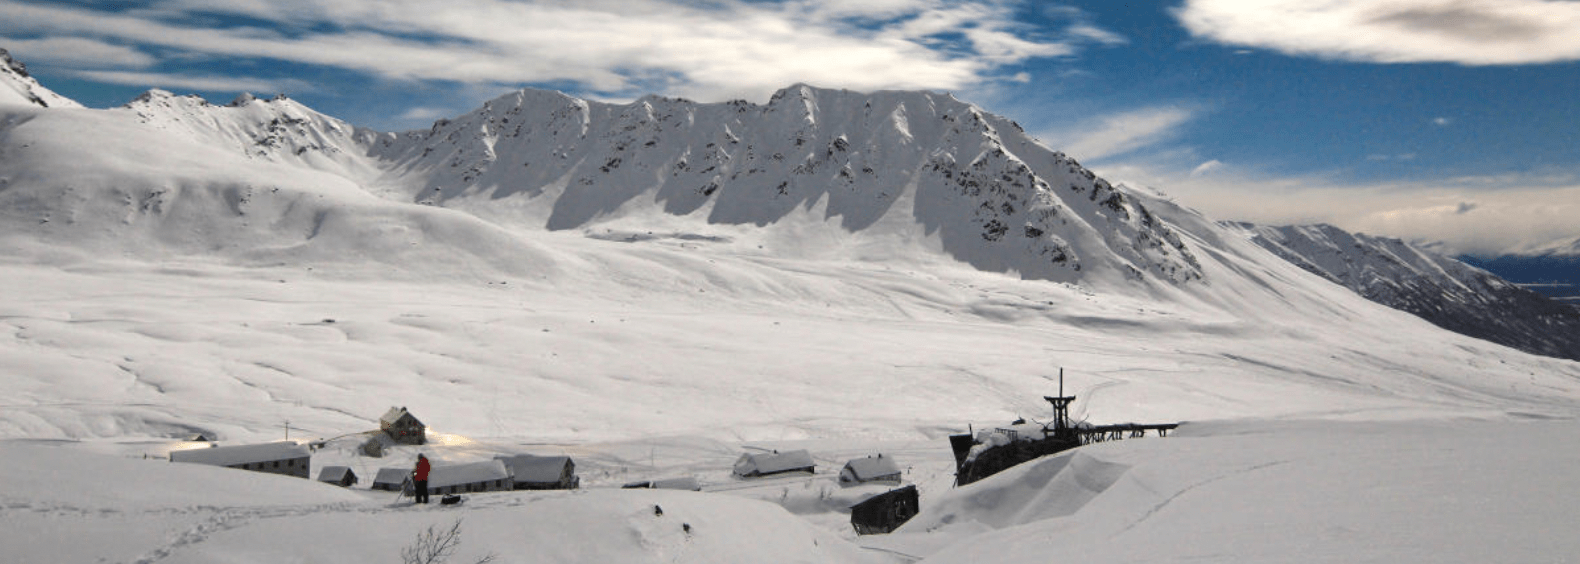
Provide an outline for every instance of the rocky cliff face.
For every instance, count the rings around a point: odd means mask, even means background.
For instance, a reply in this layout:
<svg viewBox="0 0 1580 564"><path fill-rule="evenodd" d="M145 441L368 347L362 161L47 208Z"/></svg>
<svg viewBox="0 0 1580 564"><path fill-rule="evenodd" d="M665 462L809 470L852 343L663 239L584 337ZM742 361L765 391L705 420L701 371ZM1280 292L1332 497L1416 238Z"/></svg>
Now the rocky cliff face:
<svg viewBox="0 0 1580 564"><path fill-rule="evenodd" d="M493 199L527 198L551 209L543 226L555 230L587 227L632 207L654 205L666 213L721 224L770 226L799 210L815 210L848 232L878 231L897 222L917 226L955 258L986 270L1017 272L1022 277L1076 282L1093 273L1184 284L1203 275L1195 257L1174 231L1133 198L1069 158L1034 141L1014 123L943 94L923 92L856 93L797 85L779 92L764 106L741 101L707 104L652 96L624 105L601 104L546 91L524 90L496 99L457 119L438 122L430 131L384 136L370 148L370 154L413 180L407 198L443 206L453 198L483 195Z"/></svg>
<svg viewBox="0 0 1580 564"><path fill-rule="evenodd" d="M1519 287L1485 271L1398 240L1349 233L1330 225L1274 227L1234 224L1248 232L1254 242L1306 270L1347 287L1373 301L1416 315L1442 328L1536 354L1580 360L1580 311L1534 292Z"/></svg>
<svg viewBox="0 0 1580 564"><path fill-rule="evenodd" d="M12 58L5 49L0 49L0 105L12 104L33 106L46 108L55 107L65 107L78 108L82 107L79 103L56 93L42 86L28 72L25 64Z"/></svg>

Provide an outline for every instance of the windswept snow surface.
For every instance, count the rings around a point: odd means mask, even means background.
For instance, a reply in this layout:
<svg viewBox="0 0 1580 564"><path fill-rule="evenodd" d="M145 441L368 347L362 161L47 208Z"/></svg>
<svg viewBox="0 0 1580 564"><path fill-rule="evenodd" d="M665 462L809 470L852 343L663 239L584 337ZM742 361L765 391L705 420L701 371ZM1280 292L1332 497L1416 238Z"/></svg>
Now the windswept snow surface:
<svg viewBox="0 0 1580 564"><path fill-rule="evenodd" d="M961 541L929 555L927 563L1047 563L1051 553L1078 555L1084 562L1571 562L1580 551L1580 537L1572 534L1580 498L1580 478L1573 470L1580 461L1575 422L1478 422L1441 420L1404 422L1244 421L1191 424L1167 440L1137 440L1091 446L1025 464L983 481L942 494L883 545L925 550L926 537L960 532Z"/></svg>
<svg viewBox="0 0 1580 564"><path fill-rule="evenodd" d="M1354 441L1369 449L1351 470L1377 489L1391 488L1390 455L1421 476L1458 459L1409 454L1414 445L1477 432L1509 438L1469 443L1465 456L1513 460L1552 487L1573 486L1574 418L1580 415L1580 366L1454 335L1306 272L1168 198L1101 183L995 118L942 95L894 93L869 97L797 88L764 106L659 101L612 107L527 91L424 133L393 135L361 131L288 101L243 99L224 107L156 92L119 110L0 107L0 449L31 481L0 480L4 549L32 561L387 561L422 528L467 516L465 558L497 551L505 561L906 561L917 555L960 561L975 540L1049 554L1120 529L1082 529L1161 510L1145 523L1247 524L1194 496L1241 483L1246 496L1273 488L1246 475L1298 486L1345 463L1337 454L1286 474L1241 471L1287 459L1301 446L1329 454ZM998 503L990 516L951 494L947 433L1045 415L1062 366L1077 418L1097 423L1231 420L1193 434L1084 448L1011 486L1047 504ZM365 487L381 467L408 467L418 448L398 446L383 460L358 456L356 447L390 406L406 406L431 429L430 459L457 464L517 453L572 455L587 493L475 495L462 508L402 510ZM858 550L842 509L876 491L836 486L840 463L879 452L898 458L928 509L955 507L956 523ZM196 431L230 444L325 438L312 466L351 466L364 481L350 493L308 481L154 462ZM805 448L819 465L818 475L740 483L728 475L740 453ZM1442 479L1400 489L1401 504L1449 520L1438 500L1465 485ZM743 179L708 195L662 179L699 180L709 149ZM751 169L779 167L767 143L782 143L786 171L813 160L785 201ZM1532 491L1475 486L1501 504L1540 507L1557 523L1576 519ZM612 492L621 482L696 477L707 492ZM1219 560L1237 562L1304 546L1282 531ZM500 133L507 118L542 136L576 142L509 144ZM1078 271L1038 253L1061 240L1087 266ZM1326 506L1336 493L1318 488L1310 499L1270 498L1272 507ZM609 150L663 125L679 139L635 138L618 164ZM1576 553L1555 541L1527 545L1550 561ZM790 153L796 129L765 129L767 119L806 129L809 146ZM1004 211L1010 193L1056 214ZM1161 541L1142 553L1104 552L1119 561L1169 555ZM129 502L106 489L123 482L152 496ZM1311 527L1288 511L1268 518L1269 526ZM533 185L540 157L593 164L557 164ZM1484 554L1447 543L1438 560ZM852 186L826 188L849 164ZM1489 468L1483 474L1508 479L1516 469ZM1031 177L1061 180L1041 192ZM691 150L686 171L667 168Z"/></svg>

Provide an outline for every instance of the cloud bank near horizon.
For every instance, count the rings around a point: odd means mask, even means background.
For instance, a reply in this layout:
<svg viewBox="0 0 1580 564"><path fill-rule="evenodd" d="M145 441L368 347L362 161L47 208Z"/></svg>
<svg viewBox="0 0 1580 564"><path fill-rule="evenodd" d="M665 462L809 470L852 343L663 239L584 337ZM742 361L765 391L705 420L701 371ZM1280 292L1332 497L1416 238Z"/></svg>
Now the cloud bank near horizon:
<svg viewBox="0 0 1580 564"><path fill-rule="evenodd" d="M1470 176L1429 181L1356 183L1318 176L1280 176L1210 160L1185 173L1158 163L1131 162L1099 164L1093 170L1115 182L1152 187L1218 220L1246 221L1269 225L1297 225L1327 223L1353 232L1398 238L1433 247L1447 254L1489 257L1504 255L1574 254L1580 251L1580 239L1575 235L1574 218L1580 216L1580 174L1566 173Z"/></svg>

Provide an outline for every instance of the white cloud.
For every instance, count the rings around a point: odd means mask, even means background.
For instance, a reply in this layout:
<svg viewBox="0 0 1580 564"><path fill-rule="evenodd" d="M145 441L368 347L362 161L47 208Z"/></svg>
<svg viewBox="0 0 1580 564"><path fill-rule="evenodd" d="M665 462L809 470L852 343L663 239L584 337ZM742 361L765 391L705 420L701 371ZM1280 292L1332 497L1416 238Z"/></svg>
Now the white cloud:
<svg viewBox="0 0 1580 564"><path fill-rule="evenodd" d="M1432 124L1439 126L1449 126L1452 122L1451 118L1441 117L1437 117L1432 120Z"/></svg>
<svg viewBox="0 0 1580 564"><path fill-rule="evenodd" d="M1096 119L1070 131L1042 136L1042 138L1060 140L1053 144L1077 160L1092 161L1125 154L1172 138L1181 126L1189 122L1195 115L1193 111L1177 107L1158 107L1129 111Z"/></svg>
<svg viewBox="0 0 1580 564"><path fill-rule="evenodd" d="M1097 27L1089 24L1077 24L1069 27L1067 31L1073 35L1086 38L1102 44L1111 46L1127 44L1129 42L1127 38L1112 32Z"/></svg>
<svg viewBox="0 0 1580 564"><path fill-rule="evenodd" d="M67 67L102 66L108 65L125 68L142 68L152 65L157 61L154 57L135 48L112 44L91 39L75 37L50 37L37 39L0 38L0 44L16 57L29 63L44 65L55 65Z"/></svg>
<svg viewBox="0 0 1580 564"><path fill-rule="evenodd" d="M1580 2L1541 0L1293 0L1189 0L1173 13L1194 36L1230 45L1271 49L1285 54L1377 63L1445 62L1469 65L1506 65L1580 61Z"/></svg>
<svg viewBox="0 0 1580 564"><path fill-rule="evenodd" d="M1214 159L1202 163L1191 170L1188 177L1195 178L1205 176L1224 169L1225 164L1218 160Z"/></svg>
<svg viewBox="0 0 1580 564"><path fill-rule="evenodd" d="M457 113L452 110L447 108L429 107L411 107L397 117L401 120L417 122L426 121L432 121Z"/></svg>
<svg viewBox="0 0 1580 564"><path fill-rule="evenodd" d="M1001 1L886 0L859 4L814 0L773 3L721 0L702 3L679 0L592 0L579 2L483 0L454 0L439 7L421 0L343 0L328 3L304 0L166 0L141 9L112 13L65 5L47 5L0 0L0 30L127 43L213 58L266 58L347 69L393 79L454 81L471 84L573 83L583 90L617 96L662 87L666 92L706 101L737 97L765 99L770 92L796 82L856 89L959 89L982 82L1004 67L1034 58L1069 55L1083 45L1105 42L1102 30L1088 26L1058 37L1034 37L1014 20L1014 6ZM197 24L213 14L235 14L277 23L275 28L203 28Z"/></svg>
<svg viewBox="0 0 1580 564"><path fill-rule="evenodd" d="M222 76L203 76L125 71L73 71L72 74L91 80L107 83L150 87L150 88L238 92L250 92L264 94L289 92L298 93L314 90L312 85L299 80Z"/></svg>

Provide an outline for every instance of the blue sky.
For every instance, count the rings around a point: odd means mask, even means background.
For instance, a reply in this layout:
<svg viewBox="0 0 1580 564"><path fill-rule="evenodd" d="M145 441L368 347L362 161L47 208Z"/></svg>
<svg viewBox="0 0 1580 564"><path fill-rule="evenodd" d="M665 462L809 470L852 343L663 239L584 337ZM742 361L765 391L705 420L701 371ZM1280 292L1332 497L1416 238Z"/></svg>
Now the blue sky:
<svg viewBox="0 0 1580 564"><path fill-rule="evenodd" d="M763 103L774 90L799 82L840 89L941 89L1016 120L1048 144L1117 181L1153 186L1216 218L1281 223L1328 222L1365 233L1443 243L1447 250L1491 254L1533 250L1580 239L1580 102L1580 2L1547 0L1176 0L1167 2L943 0L455 0L439 3L410 0L163 0L132 2L0 0L0 42L49 88L94 108L121 105L149 87L197 94L221 104L243 91L265 95L282 92L329 115L382 130L424 128L437 118L458 115L512 89L533 85L618 103L651 92L711 102L742 98Z"/></svg>

